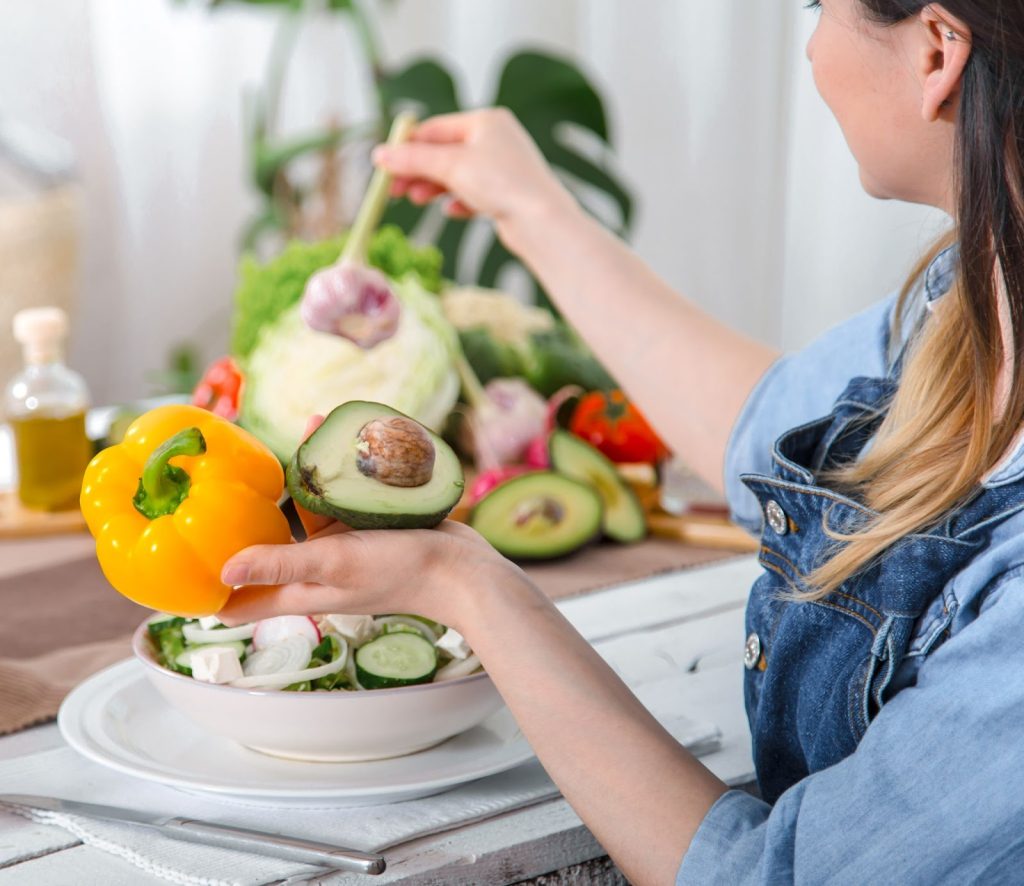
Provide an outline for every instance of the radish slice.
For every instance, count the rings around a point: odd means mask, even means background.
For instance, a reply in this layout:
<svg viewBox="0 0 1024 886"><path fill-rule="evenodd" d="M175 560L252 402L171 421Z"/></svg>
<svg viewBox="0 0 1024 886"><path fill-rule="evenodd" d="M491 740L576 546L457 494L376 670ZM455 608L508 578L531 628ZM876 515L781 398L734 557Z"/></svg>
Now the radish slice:
<svg viewBox="0 0 1024 886"><path fill-rule="evenodd" d="M549 445L548 434L546 433L532 439L527 447L524 457L524 462L528 467L540 470L547 470L550 466Z"/></svg>
<svg viewBox="0 0 1024 886"><path fill-rule="evenodd" d="M392 615L388 616L382 616L374 619L375 623L380 626L387 625L400 625L412 628L422 634L427 640L436 645L439 638L436 632L423 622L413 618L399 615Z"/></svg>
<svg viewBox="0 0 1024 886"><path fill-rule="evenodd" d="M481 667L481 663L477 655L473 654L462 660L454 660L437 671L434 677L434 682L438 682L457 678L469 675Z"/></svg>
<svg viewBox="0 0 1024 886"><path fill-rule="evenodd" d="M222 628L205 630L194 623L185 623L182 628L183 635L186 641L192 644L223 643L250 639L253 635L256 623L249 623L233 628Z"/></svg>
<svg viewBox="0 0 1024 886"><path fill-rule="evenodd" d="M292 636L300 636L309 641L312 649L321 642L322 637L313 619L306 616L280 616L256 622L252 638L254 649L259 650L274 646Z"/></svg>
<svg viewBox="0 0 1024 886"><path fill-rule="evenodd" d="M334 674L344 669L349 658L347 641L340 637L340 654L334 661L314 668L301 667L309 662L312 650L305 638L293 635L280 643L254 654L247 660L243 669L246 675L231 682L233 687L255 689L281 689L290 685ZM278 665L289 668L286 670L270 670ZM294 664L303 655L299 669L295 669ZM258 661L255 666L249 666L254 660Z"/></svg>
<svg viewBox="0 0 1024 886"><path fill-rule="evenodd" d="M528 472L531 468L525 465L510 465L482 471L475 479L468 490L468 501L470 505L474 505L497 487L508 480Z"/></svg>

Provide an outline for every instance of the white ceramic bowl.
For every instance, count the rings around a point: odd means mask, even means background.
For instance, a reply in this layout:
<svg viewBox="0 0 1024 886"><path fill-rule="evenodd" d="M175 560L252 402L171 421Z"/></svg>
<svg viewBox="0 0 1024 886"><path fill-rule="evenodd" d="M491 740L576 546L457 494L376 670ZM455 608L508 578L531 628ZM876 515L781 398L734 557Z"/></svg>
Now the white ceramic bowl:
<svg viewBox="0 0 1024 886"><path fill-rule="evenodd" d="M133 650L154 687L172 705L204 729L269 755L312 761L355 762L400 756L423 750L477 725L502 708L503 701L486 672L442 682L368 691L297 692L250 690L201 682L158 665L145 622L133 635Z"/></svg>

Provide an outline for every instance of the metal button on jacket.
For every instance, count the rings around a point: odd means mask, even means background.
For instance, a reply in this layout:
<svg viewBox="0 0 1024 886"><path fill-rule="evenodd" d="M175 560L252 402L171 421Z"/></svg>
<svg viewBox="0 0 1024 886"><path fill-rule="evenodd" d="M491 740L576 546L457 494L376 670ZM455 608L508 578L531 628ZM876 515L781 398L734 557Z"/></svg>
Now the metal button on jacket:
<svg viewBox="0 0 1024 886"><path fill-rule="evenodd" d="M772 530L780 536L785 535L788 531L788 521L787 516L778 502L773 499L768 501L765 511L767 521Z"/></svg>
<svg viewBox="0 0 1024 886"><path fill-rule="evenodd" d="M746 669L753 670L757 665L761 656L761 642L757 632L751 632L747 638L744 649L744 665Z"/></svg>

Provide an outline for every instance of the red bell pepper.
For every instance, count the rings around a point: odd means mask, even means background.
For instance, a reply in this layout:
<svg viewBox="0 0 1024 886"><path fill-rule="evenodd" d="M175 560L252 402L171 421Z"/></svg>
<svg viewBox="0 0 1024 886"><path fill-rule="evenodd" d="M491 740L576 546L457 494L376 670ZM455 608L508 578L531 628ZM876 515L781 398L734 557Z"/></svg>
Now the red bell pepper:
<svg viewBox="0 0 1024 886"><path fill-rule="evenodd" d="M234 421L238 417L243 379L242 374L232 357L222 357L210 365L193 391L192 401L194 405L212 412L230 421Z"/></svg>

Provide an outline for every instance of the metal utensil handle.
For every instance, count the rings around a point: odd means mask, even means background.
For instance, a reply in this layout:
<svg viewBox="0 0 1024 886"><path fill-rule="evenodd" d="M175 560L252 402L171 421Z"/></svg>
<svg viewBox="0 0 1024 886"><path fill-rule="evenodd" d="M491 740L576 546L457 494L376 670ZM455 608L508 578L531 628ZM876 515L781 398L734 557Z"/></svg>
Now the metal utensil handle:
<svg viewBox="0 0 1024 886"><path fill-rule="evenodd" d="M386 866L385 859L381 856L337 847L317 842L179 817L167 820L164 826L187 834L198 842L233 849L309 864L330 866L337 869L375 875L383 873Z"/></svg>

